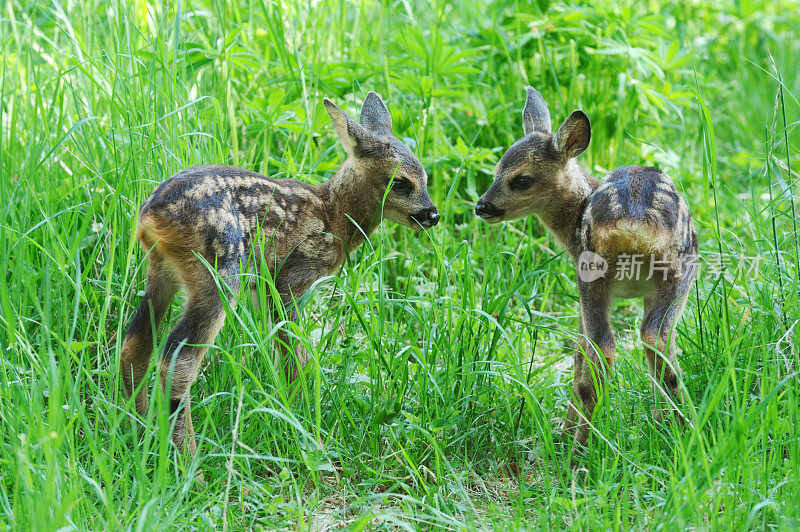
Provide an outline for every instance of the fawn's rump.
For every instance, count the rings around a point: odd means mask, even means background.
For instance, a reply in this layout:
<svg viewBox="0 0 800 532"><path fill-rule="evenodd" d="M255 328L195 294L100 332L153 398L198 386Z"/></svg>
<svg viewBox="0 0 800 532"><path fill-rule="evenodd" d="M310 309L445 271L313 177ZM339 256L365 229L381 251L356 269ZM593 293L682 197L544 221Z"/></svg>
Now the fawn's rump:
<svg viewBox="0 0 800 532"><path fill-rule="evenodd" d="M636 254L647 255L670 254L676 252L675 228L671 228L638 220L622 219L614 222L594 226L592 233L592 244L598 254L603 255Z"/></svg>
<svg viewBox="0 0 800 532"><path fill-rule="evenodd" d="M141 214L137 229L137 237L146 253L149 263L149 271L153 274L171 279L184 292L192 292L191 289L204 285L211 277L206 267L194 253L202 248L196 236L170 224L146 211Z"/></svg>
<svg viewBox="0 0 800 532"><path fill-rule="evenodd" d="M193 255L192 250L200 250L198 239L190 232L169 222L147 210L143 210L138 221L137 232L137 237L146 252L157 252L166 257L185 258L185 254Z"/></svg>
<svg viewBox="0 0 800 532"><path fill-rule="evenodd" d="M591 196L583 220L586 242L589 247L594 247L598 254L638 254L649 255L682 253L691 248L692 225L688 208L668 176L656 168L635 166L617 168L605 178Z"/></svg>

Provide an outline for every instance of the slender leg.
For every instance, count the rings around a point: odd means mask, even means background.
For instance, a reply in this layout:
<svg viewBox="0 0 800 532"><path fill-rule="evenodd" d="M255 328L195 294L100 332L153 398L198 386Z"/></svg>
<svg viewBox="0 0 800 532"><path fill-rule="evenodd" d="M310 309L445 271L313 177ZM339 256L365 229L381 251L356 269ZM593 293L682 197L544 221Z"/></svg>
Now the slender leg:
<svg viewBox="0 0 800 532"><path fill-rule="evenodd" d="M285 312L285 319L290 322L298 321L297 302L314 282L331 270L332 264L323 260L318 260L295 251L289 256L276 274L276 288L281 295L282 304ZM276 355L276 367L281 368L288 384L299 378L300 372L308 360L308 356L303 347L298 343L292 352L288 324L279 330L277 339L278 347ZM273 311L273 321L280 321L281 317L279 312Z"/></svg>
<svg viewBox="0 0 800 532"><path fill-rule="evenodd" d="M573 438L576 430L576 420L578 419L579 411L576 401L571 399L568 404L563 426L563 434ZM582 316L579 308L579 316L578 333L579 337L578 344L575 349L573 355L573 372L581 362L583 355L581 349L581 340L585 335Z"/></svg>
<svg viewBox="0 0 800 532"><path fill-rule="evenodd" d="M126 396L129 399L142 381L148 368L154 341L153 335L158 329L167 309L177 290L177 285L162 256L154 248L149 255L148 272L146 290L138 308L128 327L121 350L120 371ZM135 399L136 409L139 415L144 415L148 407L148 392L146 387L141 387Z"/></svg>
<svg viewBox="0 0 800 532"><path fill-rule="evenodd" d="M574 369L573 392L580 404L579 409L572 403L568 410L567 419L577 420L574 443L582 446L587 443L589 430L588 423L592 416L596 406L598 394L604 382L606 375L613 365L615 344L609 319L610 291L607 281L602 279L587 283L580 282L581 312L581 323L584 330L575 354Z"/></svg>
<svg viewBox="0 0 800 532"><path fill-rule="evenodd" d="M673 281L666 281L659 284L655 295L645 298L644 303L644 316L641 328L641 338L644 344L649 369L654 379L654 390L657 401L662 396L673 402L676 406L680 404L679 380L680 370L676 355L674 326L682 313L687 300L689 291L684 288L684 284ZM658 418L658 405L653 412ZM671 406L667 409L673 411Z"/></svg>
<svg viewBox="0 0 800 532"><path fill-rule="evenodd" d="M274 276L276 288L281 295L280 311L272 299L268 298L267 303L273 324L287 322L277 331L275 340L276 346L274 361L275 368L284 375L287 383L291 383L299 377L300 371L305 365L308 357L305 351L299 343L292 350L292 343L289 331L290 323L298 320L298 310L294 299L290 294L296 294L299 299L316 277L307 281L314 273L313 262L309 258L304 265L305 269L296 268L296 264L290 264L288 268L284 267L269 273ZM251 284L251 297L255 306L260 306L256 284Z"/></svg>
<svg viewBox="0 0 800 532"><path fill-rule="evenodd" d="M197 280L193 283L187 283L191 290L184 314L168 337L161 363L161 383L164 390L169 390L170 410L174 417L174 425L173 440L177 448L182 452L193 455L196 449L191 412L190 389L197 377L199 367L209 345L213 343L224 323L225 311L217 286L210 277L203 276L202 280ZM232 297L238 293L240 286L239 278L229 278L226 282L233 292Z"/></svg>
<svg viewBox="0 0 800 532"><path fill-rule="evenodd" d="M287 323L284 327L280 328L277 334L277 340L278 347L275 359L275 366L280 369L283 373L287 383L293 383L299 376L301 371L305 366L308 360L308 356L302 345L298 342L293 350ZM289 322L296 322L298 319L297 309L293 300L287 297L283 304L285 313L285 319ZM281 319L278 311L273 312L273 320L277 322Z"/></svg>

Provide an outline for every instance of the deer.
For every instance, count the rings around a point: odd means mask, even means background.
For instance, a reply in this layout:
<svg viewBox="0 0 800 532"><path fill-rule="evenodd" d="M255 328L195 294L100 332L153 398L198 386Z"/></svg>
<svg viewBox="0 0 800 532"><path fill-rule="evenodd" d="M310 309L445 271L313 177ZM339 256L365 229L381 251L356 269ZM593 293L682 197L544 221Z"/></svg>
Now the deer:
<svg viewBox="0 0 800 532"><path fill-rule="evenodd" d="M168 393L173 428L172 439L179 452L194 455L197 450L191 414L190 390L209 346L214 342L226 318L225 301L234 305L243 285L254 291L258 279L270 276L281 301L268 310L276 324L282 316L286 324L275 334L278 346L274 363L288 383L294 381L309 358L300 344L292 351L287 322L298 321L298 300L318 279L336 273L349 253L359 247L385 218L415 230L427 230L437 225L440 216L428 193L426 171L409 147L393 135L391 114L382 99L372 90L365 97L358 122L327 98L322 99L347 158L328 181L315 185L288 178L270 178L240 167L211 164L184 169L158 185L139 210L136 236L147 255L146 290L127 328L120 352L120 375L128 402L134 395L136 413L143 417L148 409L148 391L143 384L154 346L154 337L175 294L180 290L186 295L183 313L167 337L159 363L161 388ZM241 282L249 274L249 282Z"/></svg>
<svg viewBox="0 0 800 532"><path fill-rule="evenodd" d="M665 410L654 409L654 415L660 419L666 411L675 414L680 423L680 369L676 354L674 329L685 307L696 272L698 241L689 208L668 175L654 167L626 166L615 169L599 180L591 176L576 160L589 146L592 131L589 117L581 110L574 110L553 134L549 109L542 95L528 85L522 117L524 135L503 154L496 166L493 183L476 203L475 214L490 224L535 215L551 231L576 264L579 299L578 334L573 359L573 396L568 403L563 425L564 434L580 447L587 444L599 393L612 368L615 355L615 342L609 318L610 304L614 298L642 297L644 310L640 331L657 404L663 400L669 405Z"/></svg>

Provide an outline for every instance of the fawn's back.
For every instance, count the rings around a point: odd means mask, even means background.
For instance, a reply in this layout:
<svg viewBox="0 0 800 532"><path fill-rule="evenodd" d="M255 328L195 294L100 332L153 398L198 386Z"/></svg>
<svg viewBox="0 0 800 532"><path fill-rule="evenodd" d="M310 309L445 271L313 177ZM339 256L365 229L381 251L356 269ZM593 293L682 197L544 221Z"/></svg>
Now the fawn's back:
<svg viewBox="0 0 800 532"><path fill-rule="evenodd" d="M180 270L186 270L186 262L199 262L194 252L212 263L247 262L256 237L271 272L291 256L293 261L313 260L328 262L333 268L344 256L343 246L335 240L326 205L326 190L322 188L291 179L273 179L241 168L221 165L201 165L180 172L157 187L141 207L138 236L147 249L154 247L165 257L182 262Z"/></svg>

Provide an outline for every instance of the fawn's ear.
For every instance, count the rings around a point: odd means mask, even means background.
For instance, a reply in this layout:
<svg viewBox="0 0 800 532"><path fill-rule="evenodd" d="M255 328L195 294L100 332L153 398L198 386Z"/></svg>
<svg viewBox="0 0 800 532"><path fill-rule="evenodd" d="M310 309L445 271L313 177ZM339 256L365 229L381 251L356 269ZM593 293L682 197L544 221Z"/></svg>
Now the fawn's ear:
<svg viewBox="0 0 800 532"><path fill-rule="evenodd" d="M360 116L360 124L370 131L380 135L392 135L392 119L388 109L378 94L371 90L364 100Z"/></svg>
<svg viewBox="0 0 800 532"><path fill-rule="evenodd" d="M526 86L526 102L523 111L523 124L524 134L529 135L535 131L543 133L551 133L551 121L548 107L541 94L531 86Z"/></svg>
<svg viewBox="0 0 800 532"><path fill-rule="evenodd" d="M562 124L559 128L554 138L554 144L557 151L565 156L567 159L577 157L585 151L589 144L591 136L591 130L590 121L587 115L581 110L575 110Z"/></svg>
<svg viewBox="0 0 800 532"><path fill-rule="evenodd" d="M362 146L368 142L373 135L363 127L363 126L354 120L344 111L327 98L323 98L323 102L332 120L337 137L348 155L354 155L355 147Z"/></svg>

